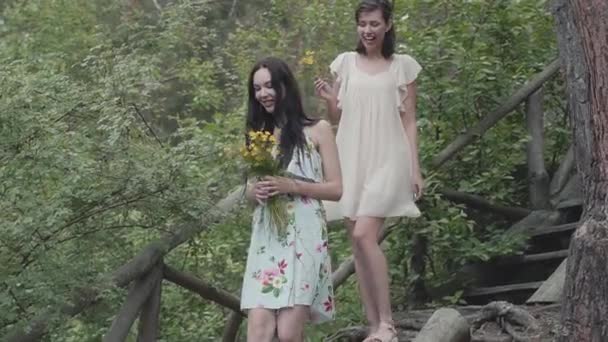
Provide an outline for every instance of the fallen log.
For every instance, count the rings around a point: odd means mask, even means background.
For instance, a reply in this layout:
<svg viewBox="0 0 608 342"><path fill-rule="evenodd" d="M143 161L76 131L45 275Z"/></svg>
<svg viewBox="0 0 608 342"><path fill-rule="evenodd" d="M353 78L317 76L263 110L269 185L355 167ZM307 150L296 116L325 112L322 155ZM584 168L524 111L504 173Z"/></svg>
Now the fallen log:
<svg viewBox="0 0 608 342"><path fill-rule="evenodd" d="M466 319L457 311L451 308L441 308L434 313L416 337L413 342L469 342L470 340L469 325Z"/></svg>

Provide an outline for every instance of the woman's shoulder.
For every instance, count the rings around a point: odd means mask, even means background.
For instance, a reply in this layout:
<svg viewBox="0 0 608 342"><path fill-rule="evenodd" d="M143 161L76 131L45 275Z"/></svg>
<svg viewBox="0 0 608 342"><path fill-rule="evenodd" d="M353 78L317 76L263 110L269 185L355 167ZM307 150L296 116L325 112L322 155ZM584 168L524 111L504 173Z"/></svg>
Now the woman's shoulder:
<svg viewBox="0 0 608 342"><path fill-rule="evenodd" d="M327 120L321 119L316 122L307 128L310 137L317 147L324 140L333 136L333 129L330 123Z"/></svg>
<svg viewBox="0 0 608 342"><path fill-rule="evenodd" d="M311 128L313 128L319 131L327 131L332 129L332 127L328 120L320 119L318 121L311 126Z"/></svg>
<svg viewBox="0 0 608 342"><path fill-rule="evenodd" d="M402 64L408 65L406 64L411 64L412 62L417 63L416 59L410 55L405 53L397 54L397 53L393 55L394 60L399 64L404 65Z"/></svg>
<svg viewBox="0 0 608 342"><path fill-rule="evenodd" d="M346 51L337 55L336 59L341 58L345 58L353 56L354 56L358 53L355 51Z"/></svg>
<svg viewBox="0 0 608 342"><path fill-rule="evenodd" d="M337 69L352 60L357 53L358 52L352 51L347 51L339 54L335 57L331 64L332 68Z"/></svg>
<svg viewBox="0 0 608 342"><path fill-rule="evenodd" d="M403 85L408 84L415 80L418 74L422 69L421 65L417 61L416 59L408 54L395 54L394 57L393 69L397 77L397 81L399 85Z"/></svg>

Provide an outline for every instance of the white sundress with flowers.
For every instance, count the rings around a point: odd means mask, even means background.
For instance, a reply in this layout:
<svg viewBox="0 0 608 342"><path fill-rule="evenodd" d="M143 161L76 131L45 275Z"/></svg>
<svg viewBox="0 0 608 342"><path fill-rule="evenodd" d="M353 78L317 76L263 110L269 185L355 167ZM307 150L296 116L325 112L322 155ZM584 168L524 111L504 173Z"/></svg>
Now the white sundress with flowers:
<svg viewBox="0 0 608 342"><path fill-rule="evenodd" d="M310 306L311 322L320 323L332 319L334 314L334 302L331 278L331 268L328 247L325 212L320 200L300 196L285 196L289 217L286 235L280 237L268 227L268 215L264 206L258 205L254 210L252 224L252 234L244 277L241 296L241 309L264 308L273 310L301 305ZM319 183L323 180L322 163L320 155L308 137L305 148L295 151L286 171Z"/></svg>

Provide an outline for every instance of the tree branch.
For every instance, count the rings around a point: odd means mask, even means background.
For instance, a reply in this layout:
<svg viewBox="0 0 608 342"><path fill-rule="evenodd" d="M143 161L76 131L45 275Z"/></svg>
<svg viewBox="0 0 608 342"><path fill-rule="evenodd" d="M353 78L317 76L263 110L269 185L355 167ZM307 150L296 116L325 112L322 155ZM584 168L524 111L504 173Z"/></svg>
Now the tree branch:
<svg viewBox="0 0 608 342"><path fill-rule="evenodd" d="M492 203L478 195L470 194L447 189L440 192L445 198L453 202L464 204L474 209L486 211L500 215L514 221L522 219L529 215L533 211L525 208L503 206Z"/></svg>
<svg viewBox="0 0 608 342"><path fill-rule="evenodd" d="M233 0L230 11L229 12L229 18L233 18L236 14L236 9L238 2L238 0Z"/></svg>
<svg viewBox="0 0 608 342"><path fill-rule="evenodd" d="M559 70L559 62L556 60L551 63L541 72L537 74L512 95L499 107L492 113L483 118L478 124L459 136L445 148L433 159L432 164L435 167L440 167L448 160L455 156L457 152L461 150L470 143L483 135L486 131L497 123L501 119L512 111L523 101Z"/></svg>
<svg viewBox="0 0 608 342"><path fill-rule="evenodd" d="M214 302L222 306L229 308L234 311L241 312L240 305L240 299L228 292L222 289L219 289L200 279L165 265L164 270L164 275L165 279L173 283L197 294L203 298Z"/></svg>
<svg viewBox="0 0 608 342"><path fill-rule="evenodd" d="M162 11L162 8L158 2L158 0L152 0L153 3L155 7L159 12Z"/></svg>
<svg viewBox="0 0 608 342"><path fill-rule="evenodd" d="M132 103L132 107L133 107L135 111L144 123L152 135L162 148L163 147L164 147L162 142L161 141L158 136L153 129L149 124L141 112L138 107L135 103Z"/></svg>
<svg viewBox="0 0 608 342"><path fill-rule="evenodd" d="M165 186L150 193L145 193L137 194L137 196L103 207L91 210L95 208L93 207L87 212L83 213L79 216L69 220L68 222L54 231L47 235L39 238L40 242L36 244L24 255L22 255L22 270L25 270L34 260L29 258L34 252L38 248L46 243L54 236L71 226L82 222L89 218L107 211L132 204L146 198L157 194L166 190L167 186ZM38 233L41 227L35 229L34 234Z"/></svg>
<svg viewBox="0 0 608 342"><path fill-rule="evenodd" d="M529 193L530 204L533 209L546 209L550 208L549 195L549 181L547 172L545 168L543 153L544 130L543 123L543 91L541 87L526 99L526 120L528 133L530 140L527 144L527 154Z"/></svg>

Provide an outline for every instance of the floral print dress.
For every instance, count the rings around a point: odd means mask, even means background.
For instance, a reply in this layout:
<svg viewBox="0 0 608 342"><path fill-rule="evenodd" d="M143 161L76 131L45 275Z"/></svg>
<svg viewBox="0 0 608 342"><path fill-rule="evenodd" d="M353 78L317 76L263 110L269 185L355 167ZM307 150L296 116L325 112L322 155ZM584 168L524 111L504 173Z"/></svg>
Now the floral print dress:
<svg viewBox="0 0 608 342"><path fill-rule="evenodd" d="M246 310L254 308L277 309L292 307L296 305L310 306L310 319L314 324L333 319L334 307L330 259L328 252L328 247L325 212L321 201L303 196L285 196L289 218L287 232L279 237L269 226L267 209L259 204L254 210L252 224L252 235L248 255L241 296L241 308ZM299 177L303 177L319 183L323 180L322 163L320 155L308 137L306 147L295 151L286 171Z"/></svg>

